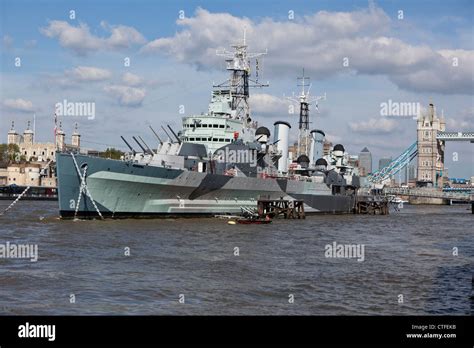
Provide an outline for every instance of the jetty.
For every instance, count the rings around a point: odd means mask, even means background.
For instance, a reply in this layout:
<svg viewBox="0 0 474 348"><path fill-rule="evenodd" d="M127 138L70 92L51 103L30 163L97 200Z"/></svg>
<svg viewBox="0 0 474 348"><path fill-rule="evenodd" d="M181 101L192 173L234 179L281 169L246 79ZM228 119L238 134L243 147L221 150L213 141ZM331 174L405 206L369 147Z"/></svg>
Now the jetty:
<svg viewBox="0 0 474 348"><path fill-rule="evenodd" d="M257 204L257 208L258 216L261 218L268 216L271 218L275 218L282 217L285 219L305 219L304 202L303 200L285 200L281 199L277 200L270 200L267 199L263 200L258 200Z"/></svg>
<svg viewBox="0 0 474 348"><path fill-rule="evenodd" d="M389 200L387 197L378 195L358 195L357 198L354 209L354 214L382 215L389 215Z"/></svg>

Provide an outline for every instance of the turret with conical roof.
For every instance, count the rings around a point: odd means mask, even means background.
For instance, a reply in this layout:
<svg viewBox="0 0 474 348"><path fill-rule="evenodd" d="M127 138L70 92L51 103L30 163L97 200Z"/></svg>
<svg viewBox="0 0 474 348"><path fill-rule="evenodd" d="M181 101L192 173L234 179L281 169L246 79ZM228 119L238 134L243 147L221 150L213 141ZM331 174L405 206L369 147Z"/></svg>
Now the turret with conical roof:
<svg viewBox="0 0 474 348"><path fill-rule="evenodd" d="M27 129L24 131L23 136L23 141L24 143L29 145L33 144L34 140L34 134L33 130L30 129L30 121L28 121Z"/></svg>
<svg viewBox="0 0 474 348"><path fill-rule="evenodd" d="M10 129L8 133L7 144L19 144L19 136L15 129L14 128L14 121L12 121L11 129Z"/></svg>
<svg viewBox="0 0 474 348"><path fill-rule="evenodd" d="M56 131L55 141L56 143L56 147L59 151L63 151L65 147L65 134L63 130L62 129L62 124L60 121L59 126L59 127Z"/></svg>
<svg viewBox="0 0 474 348"><path fill-rule="evenodd" d="M75 125L74 131L71 138L72 145L75 147L80 148L80 138L81 136L79 132L78 131L78 125L76 122Z"/></svg>

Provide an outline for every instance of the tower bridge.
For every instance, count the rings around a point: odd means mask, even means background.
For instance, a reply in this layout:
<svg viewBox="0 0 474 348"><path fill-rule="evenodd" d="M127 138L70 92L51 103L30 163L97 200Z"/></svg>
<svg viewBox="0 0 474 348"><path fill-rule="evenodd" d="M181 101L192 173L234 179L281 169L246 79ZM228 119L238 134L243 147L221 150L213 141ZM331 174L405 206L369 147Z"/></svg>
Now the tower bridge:
<svg viewBox="0 0 474 348"><path fill-rule="evenodd" d="M390 180L390 178L404 168L407 167L412 160L417 156L417 187L423 187L431 186L437 188L443 187L444 160L445 146L445 141L468 141L474 144L474 131L461 132L445 131L446 122L443 116L439 117L436 114L434 104L430 102L427 115L419 115L417 122L417 141L412 144L404 151L384 168L371 174L367 178L369 183L374 184L382 184Z"/></svg>
<svg viewBox="0 0 474 348"><path fill-rule="evenodd" d="M453 141L470 141L472 144L474 141L474 132L470 131L471 132L438 132L436 138L439 140L448 141L446 140Z"/></svg>
<svg viewBox="0 0 474 348"><path fill-rule="evenodd" d="M435 198L469 203L474 199L470 191L458 192L450 192L433 189L413 188L409 188L401 187L403 188L396 187L394 188L384 188L384 194L392 194L404 196L411 196L427 198Z"/></svg>

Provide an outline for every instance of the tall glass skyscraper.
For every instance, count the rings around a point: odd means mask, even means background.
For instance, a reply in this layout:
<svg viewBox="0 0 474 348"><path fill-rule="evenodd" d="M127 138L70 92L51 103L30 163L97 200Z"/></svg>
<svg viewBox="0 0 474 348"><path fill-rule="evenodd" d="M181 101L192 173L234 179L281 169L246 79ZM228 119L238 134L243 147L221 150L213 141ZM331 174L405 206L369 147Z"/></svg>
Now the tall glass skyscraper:
<svg viewBox="0 0 474 348"><path fill-rule="evenodd" d="M380 170L389 165L392 160L392 158L381 158L380 157L379 162L378 170Z"/></svg>
<svg viewBox="0 0 474 348"><path fill-rule="evenodd" d="M364 149L360 152L359 157L359 175L362 176L366 176L371 173L372 173L372 156L370 152L367 148L368 147L364 147Z"/></svg>

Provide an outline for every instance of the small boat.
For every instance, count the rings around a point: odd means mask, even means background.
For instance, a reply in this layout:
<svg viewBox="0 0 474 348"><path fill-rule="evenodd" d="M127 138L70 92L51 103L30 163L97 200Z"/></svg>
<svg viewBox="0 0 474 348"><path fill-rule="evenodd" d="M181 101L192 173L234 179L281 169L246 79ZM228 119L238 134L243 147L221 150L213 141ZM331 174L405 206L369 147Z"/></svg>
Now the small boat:
<svg viewBox="0 0 474 348"><path fill-rule="evenodd" d="M399 204L408 203L408 201L402 199L401 197L393 195L389 195L388 198L390 203Z"/></svg>
<svg viewBox="0 0 474 348"><path fill-rule="evenodd" d="M272 222L272 220L268 219L239 219L238 218L237 223L242 224L268 224Z"/></svg>

